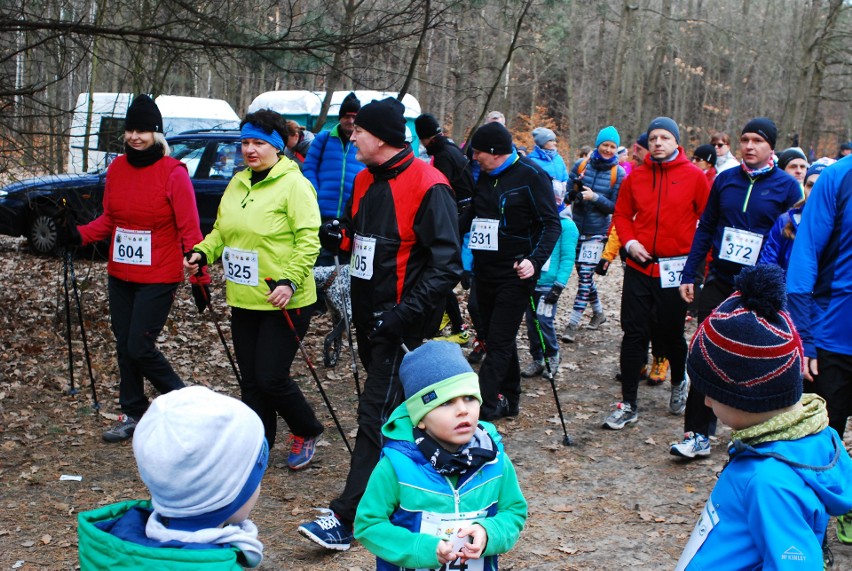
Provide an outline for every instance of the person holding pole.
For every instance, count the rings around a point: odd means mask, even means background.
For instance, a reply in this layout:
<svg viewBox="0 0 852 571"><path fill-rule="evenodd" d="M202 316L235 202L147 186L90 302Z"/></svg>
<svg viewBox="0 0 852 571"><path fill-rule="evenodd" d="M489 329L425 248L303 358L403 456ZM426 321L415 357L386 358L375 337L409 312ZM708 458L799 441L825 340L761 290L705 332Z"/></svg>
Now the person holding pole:
<svg viewBox="0 0 852 571"><path fill-rule="evenodd" d="M426 338L434 336L440 323L446 297L460 278L462 271L456 204L448 180L435 168L415 158L410 145L405 141L405 121L402 104L393 97L365 104L357 114L352 139L358 149L356 158L368 166L356 176L353 192L342 219L325 222L320 233L324 248L333 252L341 248L352 253L350 266L353 322L356 328L359 355L367 374L358 407L358 432L344 489L317 520L298 526L299 533L329 550L348 550L353 539L352 530L357 508L371 474L379 459L384 440L380 429L404 399L398 371L406 348L414 350Z"/></svg>
<svg viewBox="0 0 852 571"><path fill-rule="evenodd" d="M323 426L289 372L299 346L297 339L305 336L312 314L307 308L316 301L316 288L311 270L320 250L318 235L320 217L314 188L301 173L297 164L282 155L288 129L280 115L270 110L260 110L246 116L241 125L242 156L249 168L235 174L222 197L213 230L195 246L185 265L190 273L222 257L226 283L226 300L231 309L231 328L236 356L241 375L242 400L259 415L271 450L275 442L279 414L292 431L287 466L294 471L304 467L313 459L317 439L323 431ZM268 276L276 282L271 291L263 279ZM292 322L292 329L282 312L285 308Z"/></svg>
<svg viewBox="0 0 852 571"><path fill-rule="evenodd" d="M144 377L162 394L184 387L184 383L157 347L156 340L168 317L178 286L183 280L182 264L183 254L202 238L193 187L186 168L182 162L169 156L169 147L163 135L163 120L159 109L150 97L144 94L136 97L128 109L125 121L125 153L114 160L107 171L103 202L104 213L87 225L76 227L68 220L61 230L61 240L69 246L88 245L109 237L110 245L107 269L111 328L115 336L120 379L119 398L122 413L117 424L102 434L106 442L120 442L131 438L139 421L148 408L149 402L144 390ZM204 309L209 275L190 277L199 311Z"/></svg>

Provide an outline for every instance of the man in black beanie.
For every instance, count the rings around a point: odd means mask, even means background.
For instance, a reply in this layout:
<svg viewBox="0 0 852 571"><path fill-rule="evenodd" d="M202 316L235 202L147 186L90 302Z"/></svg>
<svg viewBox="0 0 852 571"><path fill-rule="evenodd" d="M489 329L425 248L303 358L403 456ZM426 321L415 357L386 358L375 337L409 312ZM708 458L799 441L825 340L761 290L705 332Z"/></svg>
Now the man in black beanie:
<svg viewBox="0 0 852 571"><path fill-rule="evenodd" d="M362 106L354 92L350 92L341 102L339 112L339 123L329 131L323 131L317 134L310 146L303 165L303 174L313 185L316 190L322 221L341 218L343 212L343 208L351 195L355 176L365 167L356 157L356 150L350 139L354 128L355 118ZM329 266L334 264L333 255L324 249L322 249L315 266ZM348 256L344 255L341 260L344 264L349 262Z"/></svg>
<svg viewBox="0 0 852 571"><path fill-rule="evenodd" d="M388 98L366 104L357 114L351 139L357 148L357 159L368 167L356 176L353 192L341 219L327 222L321 227L320 238L326 248L334 253L338 248L352 253L351 274L352 314L357 333L358 351L367 376L358 407L358 432L344 491L331 504L325 515L298 528L299 533L327 549L348 550L352 541L352 527L357 507L373 469L378 462L383 442L381 428L392 412L403 400L403 392L399 379L399 368L405 351L419 346L425 339L435 335L442 316L445 298L459 280L462 270L456 207L452 191L445 176L424 161L417 160L405 138L404 107L397 99Z"/></svg>
<svg viewBox="0 0 852 571"><path fill-rule="evenodd" d="M690 251L682 273L680 295L689 304L695 299L695 287L697 272L705 265L708 252L712 252L708 273L696 305L697 320L699 324L723 301L734 292L734 280L743 268L756 264L764 239L779 216L791 208L804 197L801 185L792 177L777 166L772 158L777 136L777 129L773 121L765 117L757 117L747 122L742 130L739 144L742 160L740 167L726 170L717 175L694 237ZM683 442L671 446L670 452L674 455L690 459L711 454L708 439L717 419L712 410L704 404L704 395L694 388L689 393L685 409Z"/></svg>
<svg viewBox="0 0 852 571"><path fill-rule="evenodd" d="M521 390L519 361L516 342L517 333L539 276L561 234L561 226L554 198L550 177L532 160L518 155L509 132L501 123L493 122L481 126L472 137L473 158L480 164L480 172L473 194L471 205L460 217L460 230L462 234L470 230L469 248L473 251L475 272L474 278L482 331L477 331L477 336L485 340L488 350L479 372L483 400L480 418L489 421L518 415Z"/></svg>

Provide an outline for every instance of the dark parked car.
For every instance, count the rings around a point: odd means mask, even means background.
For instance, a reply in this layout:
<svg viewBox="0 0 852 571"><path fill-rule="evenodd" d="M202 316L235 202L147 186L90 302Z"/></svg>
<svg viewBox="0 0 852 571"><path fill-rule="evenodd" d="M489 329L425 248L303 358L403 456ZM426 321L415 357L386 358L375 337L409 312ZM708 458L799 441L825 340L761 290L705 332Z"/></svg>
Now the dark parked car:
<svg viewBox="0 0 852 571"><path fill-rule="evenodd" d="M67 207L78 224L87 223L101 214L106 172L89 174L63 174L27 179L0 188L0 233L13 236L27 236L32 252L42 254L53 252L57 246L57 217L63 207ZM168 138L172 156L185 163L194 186L202 233L206 234L212 229L221 197L232 175L243 167L239 131L189 131Z"/></svg>

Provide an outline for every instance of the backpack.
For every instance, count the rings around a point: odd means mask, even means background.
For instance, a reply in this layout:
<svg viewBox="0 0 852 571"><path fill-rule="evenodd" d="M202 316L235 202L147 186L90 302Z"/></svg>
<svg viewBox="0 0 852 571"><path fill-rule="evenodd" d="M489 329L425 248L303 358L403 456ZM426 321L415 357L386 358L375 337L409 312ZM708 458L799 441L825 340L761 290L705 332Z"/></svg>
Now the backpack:
<svg viewBox="0 0 852 571"><path fill-rule="evenodd" d="M616 164L611 168L610 175L610 188L613 188L615 186L617 179L617 171L618 165ZM580 178L582 176L588 163L589 159L588 157L583 159L580 163L577 168L577 173Z"/></svg>

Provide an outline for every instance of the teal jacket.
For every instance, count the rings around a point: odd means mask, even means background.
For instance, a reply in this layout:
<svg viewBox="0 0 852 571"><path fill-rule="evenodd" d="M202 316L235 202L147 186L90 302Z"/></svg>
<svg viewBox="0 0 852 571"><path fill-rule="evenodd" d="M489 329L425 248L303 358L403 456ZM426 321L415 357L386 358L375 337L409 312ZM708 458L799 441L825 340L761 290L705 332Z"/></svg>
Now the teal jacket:
<svg viewBox="0 0 852 571"><path fill-rule="evenodd" d="M221 256L226 246L234 249L257 252L258 264L257 285L245 285L231 281L226 281L226 297L228 305L245 309L273 311L279 310L265 300L270 291L263 279L270 277L276 280L287 279L296 285L296 290L286 308L294 310L316 302L316 288L311 269L321 249L318 236L320 218L315 189L301 173L297 164L283 156L265 179L251 186L251 169L246 169L235 174L222 196L213 230L194 249L203 252L211 264Z"/></svg>
<svg viewBox="0 0 852 571"><path fill-rule="evenodd" d="M579 238L579 231L575 223L564 212L559 216L562 230L561 235L554 248L548 261L542 268L541 274L536 287L552 287L555 283L564 288L567 284L575 263L577 242Z"/></svg>
<svg viewBox="0 0 852 571"><path fill-rule="evenodd" d="M486 571L497 570L497 555L509 551L517 542L527 516L527 503L521 491L513 465L503 450L500 437L492 424L480 422L498 447L498 457L472 474L466 474L456 481L438 474L413 442L413 429L406 407L402 403L381 430L389 441L383 451L383 455L372 474L358 508L354 526L355 537L378 557L377 570L382 570L440 568L436 553L439 537L419 532L424 513L459 514L486 513L486 516L459 518L469 519L485 528L488 538L484 554Z"/></svg>
<svg viewBox="0 0 852 571"><path fill-rule="evenodd" d="M200 549L167 547L156 547L144 545L121 539L107 531L112 522L119 520L133 508L152 509L149 501L131 500L105 506L95 510L78 513L78 552L81 571L105 570L114 571L138 571L147 569L161 571L239 571L244 568L238 563L239 549L230 546Z"/></svg>

